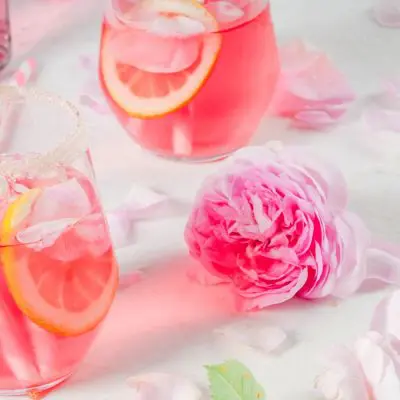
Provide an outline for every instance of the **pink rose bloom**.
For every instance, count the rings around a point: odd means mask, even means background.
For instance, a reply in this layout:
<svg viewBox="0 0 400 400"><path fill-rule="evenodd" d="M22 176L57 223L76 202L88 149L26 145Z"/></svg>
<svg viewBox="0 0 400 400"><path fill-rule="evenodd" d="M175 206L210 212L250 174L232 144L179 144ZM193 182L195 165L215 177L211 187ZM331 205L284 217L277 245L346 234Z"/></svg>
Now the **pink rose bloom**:
<svg viewBox="0 0 400 400"><path fill-rule="evenodd" d="M222 172L206 180L198 196L186 227L185 236L191 254L213 275L232 284L238 298L240 307L247 310L256 309L283 302L295 296L309 299L320 298L330 294L345 296L357 290L365 275L364 257L368 234L359 219L346 211L346 184L340 172L325 163L316 162L316 157L294 148L276 152L266 147L254 147L242 150L234 156L232 165Z"/></svg>

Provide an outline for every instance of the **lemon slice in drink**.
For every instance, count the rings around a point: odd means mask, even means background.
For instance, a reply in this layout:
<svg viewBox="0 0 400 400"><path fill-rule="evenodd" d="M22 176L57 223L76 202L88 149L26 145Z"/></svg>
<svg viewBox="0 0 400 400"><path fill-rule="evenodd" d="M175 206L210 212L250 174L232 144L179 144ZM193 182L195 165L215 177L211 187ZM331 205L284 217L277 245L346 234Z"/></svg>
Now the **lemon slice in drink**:
<svg viewBox="0 0 400 400"><path fill-rule="evenodd" d="M141 3L141 9L156 15L147 28L142 25L139 29L133 25L122 30L105 25L103 33L100 59L101 79L104 88L114 102L131 116L142 118L152 118L165 115L180 108L188 103L200 90L211 73L217 59L221 45L221 36L217 33L208 33L218 31L217 22L211 14L200 4L195 0L151 0ZM159 32L157 23L163 20L168 27L168 20L173 21L184 30L189 27L189 22L205 27L203 32L196 34L189 31L185 37L178 29L173 29L169 32ZM182 67L174 70L167 66L164 70L155 68L149 64L146 69L144 58L149 57L153 59L159 57L158 64L165 65L161 56L169 51L174 63L179 59ZM129 52L135 53L136 60L128 62ZM190 66L185 58L191 58Z"/></svg>
<svg viewBox="0 0 400 400"><path fill-rule="evenodd" d="M105 317L110 307L118 286L118 270L112 250L96 257L88 253L79 258L68 262L49 257L45 251L36 251L23 245L17 244L16 236L19 230L28 226L32 211L43 192L38 188L34 188L20 195L9 205L0 224L0 235L3 246L0 252L3 273L10 293L21 312L32 321L45 330L64 336L71 336L83 334L95 328ZM86 222L83 218L57 240L62 244L71 246L71 251L77 245L84 245L76 232Z"/></svg>

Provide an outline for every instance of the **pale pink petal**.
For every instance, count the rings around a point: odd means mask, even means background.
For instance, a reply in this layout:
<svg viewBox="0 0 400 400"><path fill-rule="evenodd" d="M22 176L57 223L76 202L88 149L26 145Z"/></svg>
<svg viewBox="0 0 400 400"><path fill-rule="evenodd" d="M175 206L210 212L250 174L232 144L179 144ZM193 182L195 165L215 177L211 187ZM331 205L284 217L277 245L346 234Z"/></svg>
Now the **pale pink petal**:
<svg viewBox="0 0 400 400"><path fill-rule="evenodd" d="M345 347L338 347L333 350L325 362L325 366L324 371L316 377L315 386L327 400L371 400L368 392L368 388L365 381L363 371L360 364L352 351Z"/></svg>
<svg viewBox="0 0 400 400"><path fill-rule="evenodd" d="M192 382L185 378L173 375L161 373L150 373L128 378L127 382L130 387L132 387L135 393L135 400L201 400L202 396L201 390Z"/></svg>
<svg viewBox="0 0 400 400"><path fill-rule="evenodd" d="M304 285L307 280L308 273L309 272L305 269L300 272L299 276L296 281L295 281L280 293L275 292L271 293L262 293L258 296L250 297L245 297L246 293L241 293L241 297L237 297L237 305L239 310L248 311L254 310L258 310L274 305L283 303L291 299L296 296L299 291Z"/></svg>
<svg viewBox="0 0 400 400"><path fill-rule="evenodd" d="M110 112L109 108L104 104L100 102L93 97L87 94L82 94L80 97L79 101L81 105L89 107L91 109L99 114L104 115L109 114Z"/></svg>
<svg viewBox="0 0 400 400"><path fill-rule="evenodd" d="M374 20L380 25L384 27L395 28L400 28L400 4L399 0L375 0L376 3L373 9L372 14Z"/></svg>
<svg viewBox="0 0 400 400"><path fill-rule="evenodd" d="M381 92L375 96L371 97L369 103L367 103L363 116L366 123L371 126L374 130L389 130L397 132L400 132L400 78L395 78L385 83Z"/></svg>
<svg viewBox="0 0 400 400"><path fill-rule="evenodd" d="M354 214L347 212L336 219L336 226L341 239L342 255L342 259L336 272L336 280L332 295L343 298L348 296L358 290L361 285L367 277L366 266L366 251L371 241L369 232L360 218Z"/></svg>
<svg viewBox="0 0 400 400"><path fill-rule="evenodd" d="M261 325L247 320L246 323L242 324L241 323L221 329L217 331L218 335L222 337L223 342L231 348L235 348L239 346L243 346L264 354L268 354L282 348L288 339L287 333L283 329L278 326L269 326L264 323Z"/></svg>
<svg viewBox="0 0 400 400"><path fill-rule="evenodd" d="M375 400L394 400L400 398L400 380L397 372L399 369L399 356L388 345L379 333L371 332L357 340L354 346L356 355L361 365L367 381Z"/></svg>
<svg viewBox="0 0 400 400"><path fill-rule="evenodd" d="M271 109L274 114L286 118L290 118L296 127L304 129L321 129L329 126L336 122L345 112L350 102L354 101L355 95L346 78L332 63L325 54L309 47L298 41L281 49L282 67L282 73Z"/></svg>
<svg viewBox="0 0 400 400"><path fill-rule="evenodd" d="M400 304L400 290L397 290L386 297L380 302L376 308L372 318L371 325L371 330L378 332L382 335L386 337L392 337L400 340L400 320L399 316Z"/></svg>

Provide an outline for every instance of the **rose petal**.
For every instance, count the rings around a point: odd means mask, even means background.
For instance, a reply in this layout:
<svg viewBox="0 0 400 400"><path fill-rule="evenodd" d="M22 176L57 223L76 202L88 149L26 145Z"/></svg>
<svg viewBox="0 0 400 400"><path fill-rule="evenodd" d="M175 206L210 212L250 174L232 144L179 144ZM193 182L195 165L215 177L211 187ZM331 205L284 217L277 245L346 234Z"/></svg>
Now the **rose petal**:
<svg viewBox="0 0 400 400"><path fill-rule="evenodd" d="M269 293L268 291L262 292L257 296L251 297L245 297L247 293L241 292L241 296L237 298L237 305L240 310L247 311L253 310L262 309L269 306L283 303L296 296L299 291L304 285L307 280L308 273L306 269L303 269L300 273L297 279L287 286L283 291L279 293L272 290Z"/></svg>
<svg viewBox="0 0 400 400"><path fill-rule="evenodd" d="M361 366L354 354L351 350L345 347L339 347L334 349L325 361L325 365L324 372L317 376L315 386L327 400L371 400Z"/></svg>
<svg viewBox="0 0 400 400"><path fill-rule="evenodd" d="M246 324L239 324L218 330L217 333L223 337L224 342L234 349L237 345L241 345L262 353L267 354L279 349L287 342L288 338L286 332L281 328L277 326L266 326L246 321Z"/></svg>
<svg viewBox="0 0 400 400"><path fill-rule="evenodd" d="M369 102L366 107L363 116L365 122L375 130L386 130L400 132L400 78L395 78L386 82L385 83L380 93L371 97Z"/></svg>
<svg viewBox="0 0 400 400"><path fill-rule="evenodd" d="M331 125L344 114L349 103L354 100L355 95L347 80L341 72L335 68L326 55L313 49L301 42L296 42L281 49L282 66L283 70L272 106L272 112L281 117L290 118L297 128L318 129Z"/></svg>
<svg viewBox="0 0 400 400"><path fill-rule="evenodd" d="M127 383L135 390L135 400L200 400L202 397L202 393L198 387L195 384L184 378L168 374L160 373L149 373L142 375L128 378Z"/></svg>
<svg viewBox="0 0 400 400"><path fill-rule="evenodd" d="M367 277L366 266L366 250L370 243L370 234L363 223L361 219L354 214L347 212L336 219L336 226L341 239L342 259L336 272L336 281L332 295L343 298L348 296L357 290Z"/></svg>
<svg viewBox="0 0 400 400"><path fill-rule="evenodd" d="M400 341L400 320L399 316L400 304L400 290L398 290L383 299L377 306L373 315L370 327L375 331L386 337L390 337L392 336Z"/></svg>
<svg viewBox="0 0 400 400"><path fill-rule="evenodd" d="M400 28L400 5L398 0L375 0L376 3L372 11L372 16L376 23L384 27L395 28Z"/></svg>

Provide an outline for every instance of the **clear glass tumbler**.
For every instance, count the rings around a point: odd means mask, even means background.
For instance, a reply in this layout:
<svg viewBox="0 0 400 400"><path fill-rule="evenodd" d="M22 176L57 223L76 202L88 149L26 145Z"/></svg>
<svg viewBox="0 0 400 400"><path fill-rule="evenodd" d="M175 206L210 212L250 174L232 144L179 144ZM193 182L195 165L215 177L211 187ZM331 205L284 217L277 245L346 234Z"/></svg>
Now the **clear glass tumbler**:
<svg viewBox="0 0 400 400"><path fill-rule="evenodd" d="M109 310L118 285L118 271L108 230L96 190L86 135L79 112L69 103L55 96L32 89L0 87L0 335L0 395L15 395L44 390L61 382L74 372L90 346L98 328Z"/></svg>
<svg viewBox="0 0 400 400"><path fill-rule="evenodd" d="M158 155L178 160L205 161L221 158L248 144L265 114L274 92L279 72L279 64L277 48L268 0L109 0L110 4L105 16L102 31L100 58L100 79L105 95L114 114L131 137L144 148Z"/></svg>

